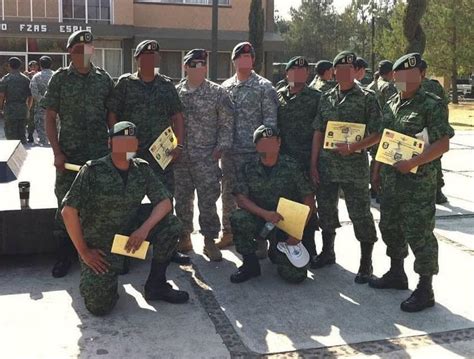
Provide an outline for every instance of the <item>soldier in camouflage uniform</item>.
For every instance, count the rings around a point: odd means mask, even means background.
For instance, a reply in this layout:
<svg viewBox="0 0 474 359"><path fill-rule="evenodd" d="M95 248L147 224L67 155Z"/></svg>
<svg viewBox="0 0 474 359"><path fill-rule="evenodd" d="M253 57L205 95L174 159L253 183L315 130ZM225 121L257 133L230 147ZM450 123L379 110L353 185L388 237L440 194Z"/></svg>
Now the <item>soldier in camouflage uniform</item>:
<svg viewBox="0 0 474 359"><path fill-rule="evenodd" d="M438 244L433 232L435 225L436 176L437 170L434 161L443 153L449 150L449 140L455 133L449 124L446 104L438 97L423 90L421 86L421 57L417 52L400 57L393 66L395 80L400 93L390 99L384 108L383 121L379 130L390 129L414 137L427 128L430 145L423 153L408 160L399 161L393 166L377 163L373 179L375 187L381 184L381 219L379 225L383 240L387 246L387 254L391 260L390 270L379 279L372 278L369 282L370 287L381 288L408 289L408 281L403 266L404 259L408 254L408 244L415 256L414 270L421 276L417 288L408 299L401 303L401 310L409 312L415 312L433 306L435 302L432 286L432 276L438 273ZM410 173L410 169L419 166L415 174Z"/></svg>
<svg viewBox="0 0 474 359"><path fill-rule="evenodd" d="M289 84L278 91L279 106L278 109L278 119L277 123L281 138L281 153L290 156L298 162L306 177L309 179L310 162L313 133L312 124L318 111L321 92L307 86L306 83L309 73L308 69L309 65L307 60L303 57L298 56L293 58L287 63L286 69L286 76ZM314 234L318 227L316 213L313 213L304 233L302 241L310 255L311 261L315 260L316 250Z"/></svg>
<svg viewBox="0 0 474 359"><path fill-rule="evenodd" d="M24 144L26 143L25 132L25 126L28 116L29 108L32 104L31 92L29 87L30 81L27 76L20 72L20 68L22 64L21 60L17 57L11 57L8 61L10 68L10 72L0 79L0 110L4 109L5 125L5 135L7 140L19 140Z"/></svg>
<svg viewBox="0 0 474 359"><path fill-rule="evenodd" d="M354 63L354 67L356 71L355 80L354 80L358 86L362 87L366 87L367 86L360 81L364 80L366 74L366 70L369 66L366 60L360 57L357 57Z"/></svg>
<svg viewBox="0 0 474 359"><path fill-rule="evenodd" d="M361 245L361 258L359 270L355 278L355 283L367 283L372 273L371 259L373 246L377 239L374 222L370 209L369 186L369 171L368 158L366 149L378 142L378 129L381 119L381 112L374 94L360 87L354 82L355 74L353 63L356 58L355 53L344 51L335 57L333 64L336 69L336 79L339 85L322 95L317 116L313 124L314 132L311 162L311 176L313 181L317 186L318 213L322 230L323 247L314 264L315 269L335 263L334 242L336 228L340 227L338 216L338 194L340 187L344 192L348 212L354 227L355 235ZM359 142L349 144L339 144L333 149L322 149L328 121L359 123L366 125L366 136Z"/></svg>
<svg viewBox="0 0 474 359"><path fill-rule="evenodd" d="M260 265L256 254L257 242L266 242L265 238L259 238L262 228L269 222L276 224L283 218L276 211L278 203L281 197L308 205L313 213L314 209L314 194L309 181L302 171L298 163L290 157L279 153L281 141L277 129L261 125L254 133L253 137L260 159L247 162L240 172L233 192L240 208L234 211L230 217L236 250L243 256L243 264L236 273L232 274L230 280L234 283L240 283L260 275ZM277 229L273 229L269 235L270 241L269 258L277 267L278 274L285 280L292 283L301 283L307 276L307 265L301 268L294 267L286 256L276 248L279 241L284 241L291 246L297 244L298 240Z"/></svg>
<svg viewBox="0 0 474 359"><path fill-rule="evenodd" d="M316 75L312 82L310 83L309 87L321 92L325 92L335 87L337 84L333 79L333 74L334 70L332 62L325 60L321 60L316 63Z"/></svg>
<svg viewBox="0 0 474 359"><path fill-rule="evenodd" d="M270 81L260 76L252 70L255 57L255 51L252 45L246 41L235 45L232 54L232 59L237 73L225 82L221 85L230 93L235 108L234 121L233 144L232 149L224 152L221 162L223 173L222 194L223 220L223 235L218 245L222 249L232 244L232 236L229 219L230 214L236 207L232 192L236 176L243 164L258 157L252 140L252 136L255 129L262 124L269 126L276 127L278 101L276 92ZM261 248L261 257L265 256L266 249Z"/></svg>
<svg viewBox="0 0 474 359"><path fill-rule="evenodd" d="M51 78L46 92L39 105L46 109L45 125L48 138L54 153L54 163L56 171L55 193L59 207L64 196L69 189L77 173L73 171L65 169L64 164L68 163L83 165L86 161L104 156L108 153L107 140L107 120L106 101L113 89L113 80L107 72L91 63L90 59L93 53L92 35L88 30L74 32L68 39L67 48L72 60L69 66L57 70ZM75 250L66 232L60 213L58 211L54 235L58 243L58 260L53 268L52 273L54 277L61 277L67 274L72 260L76 255ZM59 114L59 126L57 126L57 118Z"/></svg>
<svg viewBox="0 0 474 359"><path fill-rule="evenodd" d="M118 122L110 131L110 142L112 153L100 159L89 161L82 168L64 199L62 213L69 233L80 256L81 268L80 291L88 311L97 316L108 314L116 304L118 297L118 284L117 275L122 270L124 257L110 252L115 234L130 236L125 248L129 252L135 252L146 239L153 244L153 256L150 273L145 286L145 300L161 300L172 303L184 303L190 298L186 292L175 290L166 282L166 270L177 244L181 228L179 220L171 214L172 208L171 201L172 197L155 175L146 161L136 158L130 159L128 154L136 151L138 143L135 133L136 128L131 122ZM139 218L141 203L145 195L150 199L153 209L150 215L144 221Z"/></svg>
<svg viewBox="0 0 474 359"><path fill-rule="evenodd" d="M183 148L184 127L183 108L175 87L171 79L161 74L154 72L158 57L159 45L155 40L144 40L137 47L134 54L138 66L138 71L132 74L128 73L120 77L107 104L109 112L108 119L109 127L118 121L129 121L135 123L139 130L138 134L139 146L137 157L147 160L154 172L172 194L174 194L174 185L173 167L171 163L164 171L150 153L149 148L156 139L171 125L178 141L178 147L172 152L173 162L177 160ZM189 263L189 258L177 252L173 258L175 262L183 264Z"/></svg>
<svg viewBox="0 0 474 359"><path fill-rule="evenodd" d="M230 149L232 145L233 125L233 105L227 92L221 86L210 81L205 78L207 71L207 52L203 49L193 49L184 56L183 62L187 77L177 85L177 92L184 106L185 125L184 149L179 161L174 165L176 212L177 216L184 223L184 233L182 237L192 249L190 236L193 231L193 209L194 191L197 191L198 200L200 232L204 237L205 244L204 252L212 261L220 261L222 256L215 243L220 231L221 225L217 212L216 203L220 195L220 189L221 171L218 163L223 151Z"/></svg>
<svg viewBox="0 0 474 359"><path fill-rule="evenodd" d="M449 99L442 85L438 81L434 79L430 79L426 77L426 73L427 65L426 61L422 59L421 70L422 81L421 85L424 91L432 93L438 96L447 106L449 103ZM445 186L444 178L442 170L441 157L434 162L436 167L438 171L437 180L437 191L436 204L443 204L449 201L443 193L441 188Z"/></svg>
<svg viewBox="0 0 474 359"><path fill-rule="evenodd" d="M39 143L42 147L48 144L48 142L44 126L45 110L38 105L46 92L49 81L53 75L53 71L51 70L52 60L49 56L41 56L40 61L41 71L35 74L31 80L30 85L31 92L35 102L34 120L35 126L38 136Z"/></svg>
<svg viewBox="0 0 474 359"><path fill-rule="evenodd" d="M28 143L34 143L34 132L36 128L35 123L35 114L37 106L36 100L35 100L33 96L33 102L31 107L30 108L27 124L28 140L27 138ZM30 71L25 72L25 76L26 74L30 80L31 81L35 74L39 73L39 66L37 61L33 60L31 61L30 61L28 65L28 70Z"/></svg>

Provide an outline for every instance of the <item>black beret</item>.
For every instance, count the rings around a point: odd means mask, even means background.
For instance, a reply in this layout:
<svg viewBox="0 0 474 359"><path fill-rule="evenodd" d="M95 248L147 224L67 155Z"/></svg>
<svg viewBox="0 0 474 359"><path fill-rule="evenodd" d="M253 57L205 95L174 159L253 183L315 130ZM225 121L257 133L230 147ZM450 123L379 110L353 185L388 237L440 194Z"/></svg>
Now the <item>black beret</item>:
<svg viewBox="0 0 474 359"><path fill-rule="evenodd" d="M10 57L8 60L9 65L13 66L17 65L18 67L21 66L22 62L18 57Z"/></svg>
<svg viewBox="0 0 474 359"><path fill-rule="evenodd" d="M91 32L87 30L79 30L74 32L69 36L66 47L68 49L75 45L75 44L82 43L88 44L93 42L93 36Z"/></svg>
<svg viewBox="0 0 474 359"><path fill-rule="evenodd" d="M136 136L136 126L132 122L126 121L122 121L117 123L109 130L109 137L120 136Z"/></svg>
<svg viewBox="0 0 474 359"><path fill-rule="evenodd" d="M405 55L401 57L394 63L393 68L394 71L407 70L414 68L420 68L421 66L421 55L418 53L411 53Z"/></svg>
<svg viewBox="0 0 474 359"><path fill-rule="evenodd" d="M329 70L329 69L333 67L333 65L330 61L326 60L321 60L317 62L315 66L316 70L318 73Z"/></svg>
<svg viewBox="0 0 474 359"><path fill-rule="evenodd" d="M158 52L159 50L159 45L157 41L153 40L144 40L138 44L134 53L134 57L136 58L141 54L146 51L151 52Z"/></svg>
<svg viewBox="0 0 474 359"><path fill-rule="evenodd" d="M387 73L391 72L393 67L393 63L391 61L387 60L383 60L379 62L378 66L378 70L381 75L387 74Z"/></svg>
<svg viewBox="0 0 474 359"><path fill-rule="evenodd" d="M255 51L251 43L247 42L241 42L235 46L232 52L232 60L233 60L242 54L250 53L253 56L251 57L255 57Z"/></svg>
<svg viewBox="0 0 474 359"><path fill-rule="evenodd" d="M309 64L305 57L301 56L296 56L291 59L288 62L285 68L285 71L287 71L294 67L302 68L307 67L305 68L309 67Z"/></svg>
<svg viewBox="0 0 474 359"><path fill-rule="evenodd" d="M268 138L270 137L279 136L279 130L273 127L262 125L261 125L254 131L253 136L253 141L255 144L262 138Z"/></svg>
<svg viewBox="0 0 474 359"><path fill-rule="evenodd" d="M421 62L420 67L422 70L426 70L428 66L426 61L423 59L421 59Z"/></svg>
<svg viewBox="0 0 474 359"><path fill-rule="evenodd" d="M360 57L357 57L354 63L355 68L359 68L357 69L364 68L368 68L369 65L366 60Z"/></svg>
<svg viewBox="0 0 474 359"><path fill-rule="evenodd" d="M344 51L336 55L336 56L333 61L333 66L339 65L342 64L353 64L356 60L356 54L352 52L348 51Z"/></svg>
<svg viewBox="0 0 474 359"><path fill-rule="evenodd" d="M183 58L183 64L185 65L189 63L194 60L205 61L207 62L208 55L206 50L204 49L191 49Z"/></svg>

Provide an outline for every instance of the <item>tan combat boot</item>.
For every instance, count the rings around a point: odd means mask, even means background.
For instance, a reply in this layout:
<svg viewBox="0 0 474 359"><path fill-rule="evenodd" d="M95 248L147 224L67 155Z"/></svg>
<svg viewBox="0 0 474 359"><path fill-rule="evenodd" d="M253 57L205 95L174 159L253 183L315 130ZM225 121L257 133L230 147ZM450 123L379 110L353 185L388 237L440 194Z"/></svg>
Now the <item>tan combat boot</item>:
<svg viewBox="0 0 474 359"><path fill-rule="evenodd" d="M220 235L220 240L221 241L217 242L217 247L220 249L224 249L228 247L233 245L233 234L231 233L223 232L221 236Z"/></svg>
<svg viewBox="0 0 474 359"><path fill-rule="evenodd" d="M220 250L216 245L214 239L206 238L204 240L205 243L204 248L204 254L212 261L213 261L217 262L222 260L222 254Z"/></svg>
<svg viewBox="0 0 474 359"><path fill-rule="evenodd" d="M191 241L191 235L189 234L185 234L181 236L178 243L177 251L182 253L186 253L194 249Z"/></svg>
<svg viewBox="0 0 474 359"><path fill-rule="evenodd" d="M255 252L258 258L259 259L263 259L267 258L268 254L267 244L267 240L257 240L257 248L256 252Z"/></svg>

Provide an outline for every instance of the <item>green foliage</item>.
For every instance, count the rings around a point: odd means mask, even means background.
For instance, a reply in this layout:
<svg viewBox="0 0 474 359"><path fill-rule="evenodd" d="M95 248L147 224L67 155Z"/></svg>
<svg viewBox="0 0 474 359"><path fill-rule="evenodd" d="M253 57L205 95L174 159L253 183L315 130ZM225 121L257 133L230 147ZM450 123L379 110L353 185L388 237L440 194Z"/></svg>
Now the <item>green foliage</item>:
<svg viewBox="0 0 474 359"><path fill-rule="evenodd" d="M264 18L264 11L262 5L262 0L252 0L250 7L249 18L249 42L254 46L256 55L255 60L255 70L258 74L261 71L263 62L263 48L264 26L265 21Z"/></svg>

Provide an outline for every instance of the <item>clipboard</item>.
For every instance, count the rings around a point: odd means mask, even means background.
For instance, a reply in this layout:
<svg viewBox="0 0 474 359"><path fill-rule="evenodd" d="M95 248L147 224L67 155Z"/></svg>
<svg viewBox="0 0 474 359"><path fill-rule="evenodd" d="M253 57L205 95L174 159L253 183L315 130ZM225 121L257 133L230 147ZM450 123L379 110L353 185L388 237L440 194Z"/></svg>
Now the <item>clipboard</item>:
<svg viewBox="0 0 474 359"><path fill-rule="evenodd" d="M277 211L284 219L280 221L276 224L277 227L289 235L295 238L300 240L302 239L304 230L310 210L309 206L281 197L277 207Z"/></svg>

